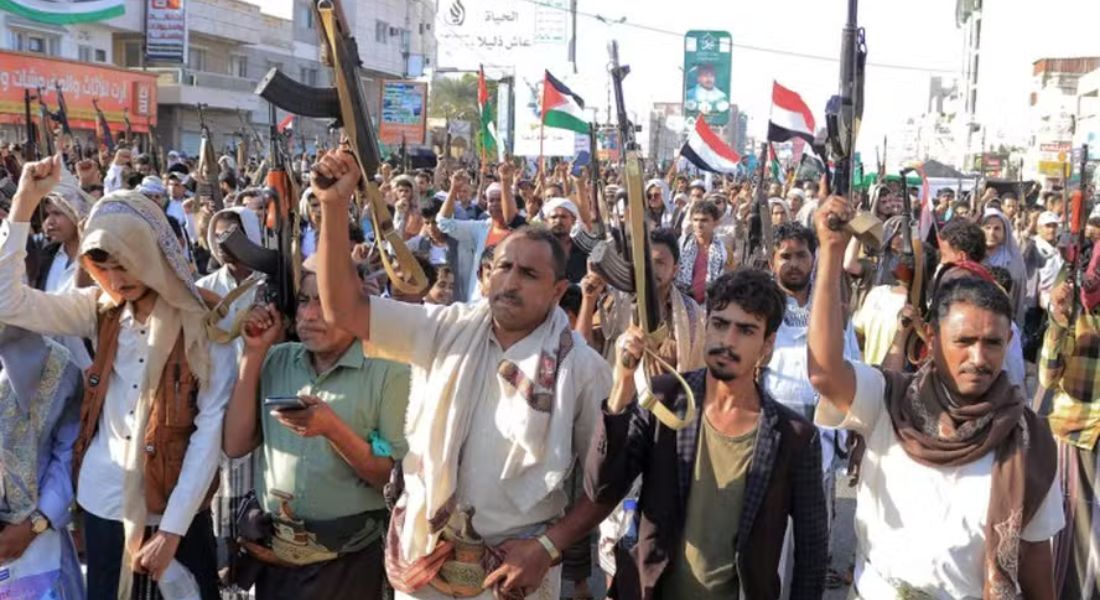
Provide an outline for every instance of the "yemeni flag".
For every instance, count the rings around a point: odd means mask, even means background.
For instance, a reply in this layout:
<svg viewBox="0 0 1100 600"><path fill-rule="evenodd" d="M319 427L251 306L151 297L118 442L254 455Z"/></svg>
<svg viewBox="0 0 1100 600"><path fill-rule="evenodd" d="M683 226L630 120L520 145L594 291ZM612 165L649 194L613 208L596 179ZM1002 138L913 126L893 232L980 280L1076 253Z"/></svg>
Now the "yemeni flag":
<svg viewBox="0 0 1100 600"><path fill-rule="evenodd" d="M703 118L698 118L694 127L680 153L684 157L699 169L719 173L733 173L737 172L741 158L737 153L720 139L708 126Z"/></svg>
<svg viewBox="0 0 1100 600"><path fill-rule="evenodd" d="M32 21L54 25L68 25L101 21L125 15L126 0L73 0L65 2L42 0L0 0L0 12L7 12Z"/></svg>
<svg viewBox="0 0 1100 600"><path fill-rule="evenodd" d="M564 84L556 78L547 70L545 74L544 84L541 102L541 113L542 123L547 127L571 130L577 133L587 135L590 128L583 115L584 101Z"/></svg>
<svg viewBox="0 0 1100 600"><path fill-rule="evenodd" d="M483 69L479 65L477 99L480 118L480 126L478 136L479 154L483 161L488 157L495 157L497 153L496 117L495 110L490 100Z"/></svg>
<svg viewBox="0 0 1100 600"><path fill-rule="evenodd" d="M770 142L784 142L794 138L800 138L810 144L814 143L815 120L809 108L799 95L793 91L773 81L772 105L770 114L767 138Z"/></svg>

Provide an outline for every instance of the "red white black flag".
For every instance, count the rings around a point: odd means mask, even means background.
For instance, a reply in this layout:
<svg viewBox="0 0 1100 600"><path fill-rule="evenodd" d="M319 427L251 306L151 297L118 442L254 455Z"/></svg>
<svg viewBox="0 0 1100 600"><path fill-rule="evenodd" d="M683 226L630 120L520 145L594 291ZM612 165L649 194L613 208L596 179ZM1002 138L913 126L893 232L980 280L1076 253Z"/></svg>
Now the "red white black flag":
<svg viewBox="0 0 1100 600"><path fill-rule="evenodd" d="M815 121L812 113L809 108L799 95L777 83L773 82L772 106L770 115L767 141L778 142L788 141L793 137L801 138L812 145L814 141Z"/></svg>
<svg viewBox="0 0 1100 600"><path fill-rule="evenodd" d="M680 153L699 169L721 173L734 173L738 167L740 156L726 144L707 126L704 118L698 117L695 125Z"/></svg>

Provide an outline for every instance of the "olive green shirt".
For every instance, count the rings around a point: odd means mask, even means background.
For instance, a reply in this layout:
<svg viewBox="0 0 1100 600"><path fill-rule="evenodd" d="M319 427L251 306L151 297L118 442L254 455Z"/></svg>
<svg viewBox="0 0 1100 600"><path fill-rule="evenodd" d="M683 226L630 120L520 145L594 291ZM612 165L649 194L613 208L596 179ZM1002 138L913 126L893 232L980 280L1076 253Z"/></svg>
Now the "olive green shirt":
<svg viewBox="0 0 1100 600"><path fill-rule="evenodd" d="M735 545L742 509L747 475L753 453L757 428L736 437L725 436L716 430L703 414L695 465L688 501L683 542L672 559L669 570L661 581L661 597L689 600L714 599L734 599L739 597L739 580L736 572Z"/></svg>
<svg viewBox="0 0 1100 600"><path fill-rule="evenodd" d="M366 441L375 429L392 447L392 458L399 461L408 450L404 435L404 421L409 392L409 366L385 360L364 358L360 342L355 341L333 367L321 374L315 373L306 348L300 343L279 344L270 350L263 365L258 398L263 437L260 466L255 475L256 495L265 511L278 515L285 495L291 495L288 504L296 520L327 521L386 508L381 491L365 482L323 436L301 437L279 423L262 405L264 399L271 396L315 395L328 404L345 424Z"/></svg>

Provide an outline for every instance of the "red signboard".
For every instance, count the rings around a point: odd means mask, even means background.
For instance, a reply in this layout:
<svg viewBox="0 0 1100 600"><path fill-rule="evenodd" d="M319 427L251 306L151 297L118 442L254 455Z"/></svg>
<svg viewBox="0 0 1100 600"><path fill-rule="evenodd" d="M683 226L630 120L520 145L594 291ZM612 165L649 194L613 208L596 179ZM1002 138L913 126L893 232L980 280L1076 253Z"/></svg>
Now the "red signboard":
<svg viewBox="0 0 1100 600"><path fill-rule="evenodd" d="M24 117L24 89L36 95L40 88L51 113L58 110L58 96L56 84L60 84L66 103L70 125L77 129L95 130L96 115L92 102L94 98L114 129L122 127L124 109L128 109L132 128L136 132L147 132L150 125L156 126L157 90L156 75L144 72L49 58L19 53L0 51L0 122L22 124ZM38 117L38 105L36 100L32 105L32 115Z"/></svg>

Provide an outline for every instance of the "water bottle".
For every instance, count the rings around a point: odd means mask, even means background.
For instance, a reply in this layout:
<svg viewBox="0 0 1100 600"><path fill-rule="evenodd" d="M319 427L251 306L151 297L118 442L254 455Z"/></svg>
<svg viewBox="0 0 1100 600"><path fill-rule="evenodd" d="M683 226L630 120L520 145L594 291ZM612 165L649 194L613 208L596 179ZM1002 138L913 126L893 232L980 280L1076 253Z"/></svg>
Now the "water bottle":
<svg viewBox="0 0 1100 600"><path fill-rule="evenodd" d="M638 525L637 502L637 498L628 498L623 500L623 517L627 526L626 532L620 540L620 546L627 550L631 549L637 544L638 536Z"/></svg>

